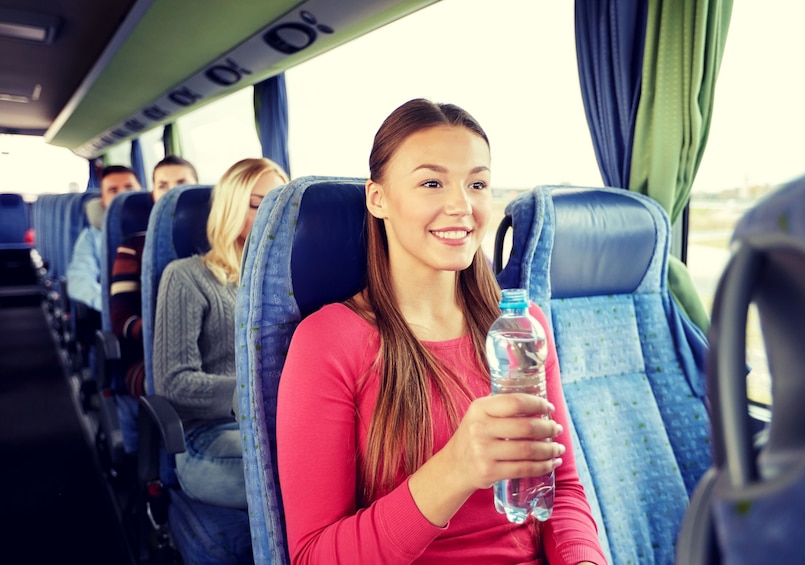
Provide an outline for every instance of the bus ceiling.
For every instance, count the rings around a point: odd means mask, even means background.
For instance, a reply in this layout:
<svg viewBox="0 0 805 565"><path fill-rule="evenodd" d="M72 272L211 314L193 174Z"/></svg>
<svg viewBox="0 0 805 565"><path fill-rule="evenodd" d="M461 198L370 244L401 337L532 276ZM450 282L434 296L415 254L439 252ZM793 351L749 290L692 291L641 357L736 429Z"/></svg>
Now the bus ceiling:
<svg viewBox="0 0 805 565"><path fill-rule="evenodd" d="M36 11L28 7L27 0L0 0L0 129L0 133L43 135L48 143L68 148L87 159L102 154L106 149L219 98L281 72L308 59L437 1L433 0L253 0L199 2L195 0L129 0L113 2L106 0L55 0L38 4Z"/></svg>

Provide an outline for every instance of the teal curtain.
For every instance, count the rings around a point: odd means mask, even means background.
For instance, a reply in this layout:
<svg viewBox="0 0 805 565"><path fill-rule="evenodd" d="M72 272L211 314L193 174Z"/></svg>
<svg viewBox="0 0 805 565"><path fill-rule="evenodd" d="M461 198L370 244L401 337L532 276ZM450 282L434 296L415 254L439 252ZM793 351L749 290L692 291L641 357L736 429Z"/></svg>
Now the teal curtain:
<svg viewBox="0 0 805 565"><path fill-rule="evenodd" d="M721 62L732 9L732 0L655 0L649 2L642 76L642 89L635 126L633 153L629 188L652 197L666 209L673 224L688 204L691 187L703 155L711 122L715 84Z"/></svg>
<svg viewBox="0 0 805 565"><path fill-rule="evenodd" d="M712 115L715 85L721 62L732 10L732 0L649 0L642 77L642 89L636 119L629 189L648 195L660 203L668 213L673 224L687 206L692 185L706 146ZM694 322L705 331L709 328L708 316L684 263L673 257L669 261L669 285L674 296Z"/></svg>
<svg viewBox="0 0 805 565"><path fill-rule="evenodd" d="M169 123L164 126L162 138L165 156L171 155L182 156L182 148L178 128L175 123Z"/></svg>

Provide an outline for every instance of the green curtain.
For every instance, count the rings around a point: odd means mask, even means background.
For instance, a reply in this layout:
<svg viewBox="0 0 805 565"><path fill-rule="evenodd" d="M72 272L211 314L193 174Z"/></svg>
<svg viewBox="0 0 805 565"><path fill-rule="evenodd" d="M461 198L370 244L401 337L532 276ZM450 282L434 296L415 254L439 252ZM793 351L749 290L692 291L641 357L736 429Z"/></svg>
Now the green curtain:
<svg viewBox="0 0 805 565"><path fill-rule="evenodd" d="M182 148L178 128L175 123L169 123L164 126L162 139L165 153L165 156L171 155L182 156Z"/></svg>
<svg viewBox="0 0 805 565"><path fill-rule="evenodd" d="M648 195L660 203L668 213L672 224L679 217L688 202L691 188L705 148L711 121L715 85L723 54L732 8L732 0L649 0L642 79L642 88L635 127L629 189ZM686 266L675 257L669 263L669 285L674 296L695 323L705 331L709 326L708 316L694 287Z"/></svg>

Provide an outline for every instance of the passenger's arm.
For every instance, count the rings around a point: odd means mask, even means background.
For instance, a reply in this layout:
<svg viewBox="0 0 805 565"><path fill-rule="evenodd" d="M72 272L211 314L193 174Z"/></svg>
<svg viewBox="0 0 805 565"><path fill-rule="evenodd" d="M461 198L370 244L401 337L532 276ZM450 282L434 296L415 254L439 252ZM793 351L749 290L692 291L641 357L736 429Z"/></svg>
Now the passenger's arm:
<svg viewBox="0 0 805 565"><path fill-rule="evenodd" d="M84 303L97 311L102 311L100 276L100 258L99 237L90 231L95 228L85 228L80 234L74 246L72 257L66 273L68 295L73 300Z"/></svg>
<svg viewBox="0 0 805 565"><path fill-rule="evenodd" d="M131 340L142 344L141 293L141 247L131 240L118 247L112 270L110 293L110 315L113 333L119 338Z"/></svg>
<svg viewBox="0 0 805 565"><path fill-rule="evenodd" d="M159 287L156 304L153 353L153 370L155 391L169 399L183 419L210 419L231 417L233 391L236 385L235 374L215 374L204 371L198 343L209 304L190 271L180 262L173 262L165 269ZM222 344L223 348L231 345L234 354L234 344Z"/></svg>

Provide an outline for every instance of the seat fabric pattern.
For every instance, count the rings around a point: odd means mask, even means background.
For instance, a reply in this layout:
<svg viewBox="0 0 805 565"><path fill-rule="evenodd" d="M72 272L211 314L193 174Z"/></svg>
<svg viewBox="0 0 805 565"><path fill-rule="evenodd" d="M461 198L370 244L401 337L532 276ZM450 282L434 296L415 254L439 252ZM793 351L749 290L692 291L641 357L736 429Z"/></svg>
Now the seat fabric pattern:
<svg viewBox="0 0 805 565"><path fill-rule="evenodd" d="M320 177L303 177L269 193L259 208L246 249L236 312L237 375L247 492L255 562L259 564L288 564L283 512L276 461L276 408L279 379L292 334L303 317L326 304L341 301L351 296L364 286L366 266L365 235L364 179Z"/></svg>
<svg viewBox="0 0 805 565"><path fill-rule="evenodd" d="M498 277L502 286L525 286L533 300L546 310L555 338L567 403L582 451L577 452L581 476L595 516L599 505L603 543L608 545L612 563L673 563L676 535L689 498L710 459L709 419L704 399L703 353L707 344L675 306L666 285L669 224L663 210L647 197L617 189L539 187L515 199L507 209L514 229L512 257ZM582 467L589 467L589 479Z"/></svg>

